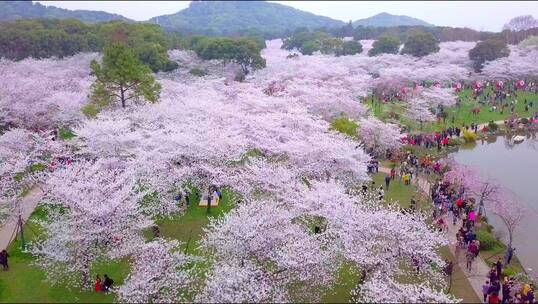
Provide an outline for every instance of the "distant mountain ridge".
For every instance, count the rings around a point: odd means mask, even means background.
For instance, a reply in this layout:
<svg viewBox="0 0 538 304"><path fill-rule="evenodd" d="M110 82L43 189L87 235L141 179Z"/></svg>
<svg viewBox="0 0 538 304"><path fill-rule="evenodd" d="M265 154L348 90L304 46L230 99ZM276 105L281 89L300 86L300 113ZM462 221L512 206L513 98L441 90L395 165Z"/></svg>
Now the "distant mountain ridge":
<svg viewBox="0 0 538 304"><path fill-rule="evenodd" d="M251 29L267 33L280 33L287 30L292 31L300 27L314 28L327 27L337 27L345 25L344 21L337 20L303 11L284 5L262 1L192 1L190 6L174 14L152 17L149 22L156 23L167 29L201 34L218 35L231 35Z"/></svg>
<svg viewBox="0 0 538 304"><path fill-rule="evenodd" d="M39 3L33 3L27 0L28 1L0 1L0 21L23 19L46 18L65 19L70 18L74 18L87 23L93 23L104 22L114 20L133 21L125 17L117 14L108 13L103 11L81 10L71 10L50 6L45 6Z"/></svg>
<svg viewBox="0 0 538 304"><path fill-rule="evenodd" d="M221 35L232 35L253 33L279 36L284 33L290 35L295 29L305 27L310 29L343 27L346 23L342 21L304 11L285 5L263 1L192 1L188 7L176 13L153 17L146 22L159 24L167 30L178 31L190 34ZM94 23L118 20L136 22L121 15L102 11L82 10L71 10L51 6L47 6L27 0L22 1L0 1L0 21L22 19L45 18L52 18L59 19L74 18L87 23ZM434 26L425 21L407 16L399 16L386 13L381 13L371 17L357 20L352 23L354 27L359 26L391 27L396 26Z"/></svg>
<svg viewBox="0 0 538 304"><path fill-rule="evenodd" d="M430 27L434 25L419 19L403 15L394 15L384 12L367 18L357 20L352 23L354 27L359 26L385 27L406 26L425 26Z"/></svg>

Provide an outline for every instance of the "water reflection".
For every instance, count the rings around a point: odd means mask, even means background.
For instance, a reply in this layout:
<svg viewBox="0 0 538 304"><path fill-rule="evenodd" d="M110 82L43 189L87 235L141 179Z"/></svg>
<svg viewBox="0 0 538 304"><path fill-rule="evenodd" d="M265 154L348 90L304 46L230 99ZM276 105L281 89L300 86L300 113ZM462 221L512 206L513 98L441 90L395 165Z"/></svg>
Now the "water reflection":
<svg viewBox="0 0 538 304"><path fill-rule="evenodd" d="M520 143L515 143L512 136L492 136L472 144L463 145L460 150L452 154L457 162L477 168L484 177L492 177L516 194L529 210L522 222L515 236L514 244L523 263L527 267L538 269L538 239L536 235L538 230L538 143L536 132L523 135L525 139ZM499 235L507 236L503 225L492 219L492 223L497 229Z"/></svg>

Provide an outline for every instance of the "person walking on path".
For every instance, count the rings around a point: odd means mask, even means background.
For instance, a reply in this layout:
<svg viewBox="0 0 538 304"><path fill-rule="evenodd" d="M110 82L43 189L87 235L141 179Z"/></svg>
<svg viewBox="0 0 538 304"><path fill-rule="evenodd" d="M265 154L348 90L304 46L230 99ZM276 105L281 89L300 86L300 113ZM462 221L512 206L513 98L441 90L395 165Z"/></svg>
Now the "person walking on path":
<svg viewBox="0 0 538 304"><path fill-rule="evenodd" d="M467 251L466 254L466 266L468 271L471 271L472 269L472 264L475 257L474 255L475 254L470 251Z"/></svg>
<svg viewBox="0 0 538 304"><path fill-rule="evenodd" d="M487 301L487 300L489 289L491 285L490 285L488 280L486 280L485 284L482 285L483 300L485 304Z"/></svg>
<svg viewBox="0 0 538 304"><path fill-rule="evenodd" d="M502 267L503 265L501 261L501 259L500 257L496 263L496 267L497 275L500 279L501 277L502 271Z"/></svg>

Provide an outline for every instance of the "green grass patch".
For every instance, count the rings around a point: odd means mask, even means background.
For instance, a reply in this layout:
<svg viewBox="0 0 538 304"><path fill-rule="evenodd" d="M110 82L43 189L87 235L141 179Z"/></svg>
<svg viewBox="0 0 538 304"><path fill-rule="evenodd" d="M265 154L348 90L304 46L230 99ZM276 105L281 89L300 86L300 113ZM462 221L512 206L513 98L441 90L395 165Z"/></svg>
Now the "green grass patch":
<svg viewBox="0 0 538 304"><path fill-rule="evenodd" d="M86 104L82 109L82 113L88 117L93 118L95 118L100 112L101 111L100 107L94 104Z"/></svg>
<svg viewBox="0 0 538 304"><path fill-rule="evenodd" d="M190 204L187 208L186 212L182 215L165 219L157 222L162 236L166 238L175 239L183 242L182 249L191 254L201 254L198 249L198 242L203 236L203 228L207 226L210 218L217 218L223 216L231 210L236 203L231 200L234 196L232 191L226 188L222 190L222 199L219 203L218 207L211 207L208 215L207 208L198 206L200 199L200 194L198 190L191 192Z"/></svg>
<svg viewBox="0 0 538 304"><path fill-rule="evenodd" d="M352 137L357 137L357 133L358 125L357 123L345 117L341 117L334 120L331 124L331 128L341 133L348 135Z"/></svg>
<svg viewBox="0 0 538 304"><path fill-rule="evenodd" d="M205 71L201 69L197 68L194 68L189 71L190 74L198 77L202 77L207 75L209 74Z"/></svg>
<svg viewBox="0 0 538 304"><path fill-rule="evenodd" d="M14 178L17 182L23 181L22 180L23 178L30 174L31 174L44 171L47 167L47 165L43 163L36 163L29 166L25 169L25 171L17 173Z"/></svg>
<svg viewBox="0 0 538 304"><path fill-rule="evenodd" d="M357 267L351 263L344 263L338 271L338 278L336 283L333 287L328 290L323 298L322 303L350 303L352 290L357 286L359 280Z"/></svg>
<svg viewBox="0 0 538 304"><path fill-rule="evenodd" d="M59 132L58 134L60 139L65 140L70 140L76 137L76 134L72 132L69 128L65 127L61 127L63 128L59 128Z"/></svg>
<svg viewBox="0 0 538 304"><path fill-rule="evenodd" d="M431 206L429 199L423 194L413 180L410 185L405 185L401 179L397 176L390 182L388 192L385 188L385 177L387 174L380 172L372 175L372 181L375 182L375 188L377 189L382 185L384 190L384 196L385 202L394 202L399 204L403 208L409 208L411 199L414 197L417 203L417 208L424 210L428 210Z"/></svg>

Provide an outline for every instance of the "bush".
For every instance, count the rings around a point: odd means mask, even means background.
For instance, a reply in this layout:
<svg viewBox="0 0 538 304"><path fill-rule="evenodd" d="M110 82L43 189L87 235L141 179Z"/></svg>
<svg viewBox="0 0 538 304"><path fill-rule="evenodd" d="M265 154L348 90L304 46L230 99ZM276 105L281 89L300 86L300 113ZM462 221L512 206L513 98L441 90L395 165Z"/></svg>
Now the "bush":
<svg viewBox="0 0 538 304"><path fill-rule="evenodd" d="M454 146L458 146L462 144L461 140L458 138L450 138L448 144L448 146L452 147Z"/></svg>
<svg viewBox="0 0 538 304"><path fill-rule="evenodd" d="M505 266L502 271L502 273L506 276L512 277L518 274L519 272L512 266Z"/></svg>
<svg viewBox="0 0 538 304"><path fill-rule="evenodd" d="M63 140L69 140L75 137L76 137L76 133L75 135L70 129L63 127L59 129L59 138Z"/></svg>
<svg viewBox="0 0 538 304"><path fill-rule="evenodd" d="M47 165L42 163L36 163L29 166L24 170L26 171L16 173L14 179L18 182L22 181L24 177L25 177L29 174L31 174L44 171L47 169Z"/></svg>
<svg viewBox="0 0 538 304"><path fill-rule="evenodd" d="M98 115L100 111L100 107L92 103L87 105L82 108L82 113L86 115L88 117L93 118L97 116Z"/></svg>
<svg viewBox="0 0 538 304"><path fill-rule="evenodd" d="M497 131L499 127L494 121L490 121L487 126L489 130L493 132Z"/></svg>
<svg viewBox="0 0 538 304"><path fill-rule="evenodd" d="M189 73L193 75L198 77L202 77L208 75L206 74L208 73L203 70L196 68L194 68L190 70Z"/></svg>
<svg viewBox="0 0 538 304"><path fill-rule="evenodd" d="M356 137L357 135L358 124L355 122L347 118L343 117L342 118L338 118L334 120L331 124L332 129L333 129L341 133L348 135L352 137Z"/></svg>
<svg viewBox="0 0 538 304"><path fill-rule="evenodd" d="M476 236L480 243L480 249L483 250L490 250L498 246L499 246L499 242L495 236L490 232L483 230L478 230L476 234Z"/></svg>
<svg viewBox="0 0 538 304"><path fill-rule="evenodd" d="M477 138L477 134L467 130L464 130L463 133L463 137L466 142L475 142Z"/></svg>
<svg viewBox="0 0 538 304"><path fill-rule="evenodd" d="M406 152L409 152L413 154L416 154L417 148L417 146L411 145L407 145L403 147Z"/></svg>

